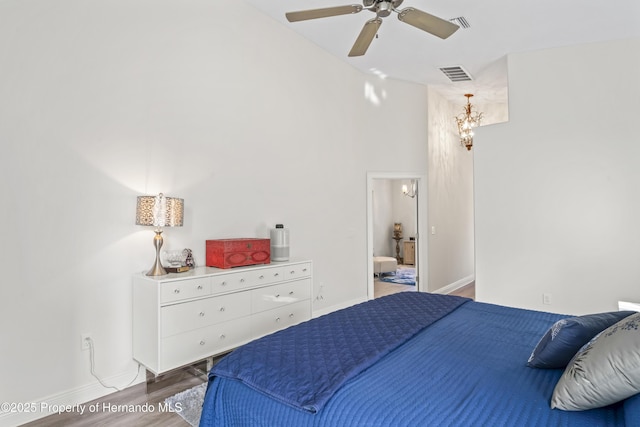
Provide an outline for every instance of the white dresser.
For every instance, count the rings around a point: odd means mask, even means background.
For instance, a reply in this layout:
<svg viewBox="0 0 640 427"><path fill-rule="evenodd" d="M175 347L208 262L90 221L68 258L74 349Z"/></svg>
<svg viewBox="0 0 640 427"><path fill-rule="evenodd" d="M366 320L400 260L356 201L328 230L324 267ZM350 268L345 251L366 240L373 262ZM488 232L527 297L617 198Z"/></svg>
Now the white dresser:
<svg viewBox="0 0 640 427"><path fill-rule="evenodd" d="M200 267L185 273L170 274L158 277L149 277L143 274L135 275L133 281L133 357L151 372L157 375L230 350L251 340L311 318L312 261L305 260L227 269Z"/></svg>

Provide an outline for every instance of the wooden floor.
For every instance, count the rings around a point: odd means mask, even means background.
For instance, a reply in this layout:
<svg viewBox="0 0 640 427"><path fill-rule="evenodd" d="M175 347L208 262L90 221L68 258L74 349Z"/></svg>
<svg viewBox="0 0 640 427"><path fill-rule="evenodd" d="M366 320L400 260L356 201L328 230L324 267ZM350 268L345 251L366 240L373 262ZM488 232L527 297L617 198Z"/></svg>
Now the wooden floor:
<svg viewBox="0 0 640 427"><path fill-rule="evenodd" d="M415 286L389 283L376 280L374 282L374 297L376 298L400 292L405 292L416 291ZM448 294L455 295L475 299L475 284L473 282Z"/></svg>
<svg viewBox="0 0 640 427"><path fill-rule="evenodd" d="M454 291L449 293L451 295L456 295L458 296L470 298L475 300L475 282L471 282L471 283Z"/></svg>
<svg viewBox="0 0 640 427"><path fill-rule="evenodd" d="M406 285L390 283L381 281L376 279L374 282L374 298L376 298L401 292L409 292L416 291L416 287L412 285Z"/></svg>
<svg viewBox="0 0 640 427"><path fill-rule="evenodd" d="M95 413L79 415L78 413L68 413L52 415L23 425L25 427L140 427L151 426L174 427L190 427L188 423L175 413L167 412L160 412L160 403L170 396L203 383L205 379L186 372L173 379L173 383L148 394L146 384L140 384L112 394L85 404L86 408L95 403L99 409L106 407L106 410L100 410ZM146 403L155 409L153 411L127 412L109 411L109 408L115 405L142 405Z"/></svg>
<svg viewBox="0 0 640 427"><path fill-rule="evenodd" d="M146 384L140 384L87 403L85 405L97 404L99 408L104 404L109 405L133 405L147 403L155 408L155 412L132 412L134 413L100 411L96 413L80 415L76 413L69 413L58 415L52 415L24 425L24 427L143 427L150 426L173 427L190 427L178 414L158 411L159 403L163 401L168 397L202 383L204 379L186 372L174 379L174 383L151 393L147 393ZM376 280L376 297L402 291L415 291L415 286L397 285ZM451 293L451 294L475 299L475 283L473 282ZM382 284L378 290L378 283Z"/></svg>
<svg viewBox="0 0 640 427"><path fill-rule="evenodd" d="M378 298L384 296L400 292L416 291L416 287L412 285L406 285L383 282L376 277L374 280L374 298ZM475 282L472 282L450 293L450 295L455 295L475 299ZM398 268L406 268L411 266L398 265Z"/></svg>

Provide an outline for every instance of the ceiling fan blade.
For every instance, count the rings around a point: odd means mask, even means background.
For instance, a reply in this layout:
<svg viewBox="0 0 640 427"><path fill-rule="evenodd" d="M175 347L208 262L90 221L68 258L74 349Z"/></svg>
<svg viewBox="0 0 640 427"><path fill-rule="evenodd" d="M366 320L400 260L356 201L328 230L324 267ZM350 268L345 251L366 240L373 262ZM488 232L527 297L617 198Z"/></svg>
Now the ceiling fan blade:
<svg viewBox="0 0 640 427"><path fill-rule="evenodd" d="M441 38L446 39L459 29L460 27L448 21L422 11L411 7L408 7L398 12L398 19L403 22Z"/></svg>
<svg viewBox="0 0 640 427"><path fill-rule="evenodd" d="M295 22L307 20L342 15L358 13L363 10L363 5L348 5L346 6L341 6L317 9L289 12L285 14L286 17L289 22Z"/></svg>
<svg viewBox="0 0 640 427"><path fill-rule="evenodd" d="M360 56L364 55L376 34L382 22L382 18L377 17L366 22L348 55L349 57Z"/></svg>

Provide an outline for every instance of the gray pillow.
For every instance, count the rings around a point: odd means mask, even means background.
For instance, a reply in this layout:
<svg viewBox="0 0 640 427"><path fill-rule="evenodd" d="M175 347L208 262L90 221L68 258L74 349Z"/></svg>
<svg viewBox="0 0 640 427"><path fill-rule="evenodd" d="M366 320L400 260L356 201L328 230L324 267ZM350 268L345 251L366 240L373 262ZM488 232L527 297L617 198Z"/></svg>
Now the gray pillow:
<svg viewBox="0 0 640 427"><path fill-rule="evenodd" d="M640 313L636 313L624 319L604 330L583 347L579 351L570 362L556 386L551 401L551 408L573 411L591 409L605 406L620 401L640 392Z"/></svg>

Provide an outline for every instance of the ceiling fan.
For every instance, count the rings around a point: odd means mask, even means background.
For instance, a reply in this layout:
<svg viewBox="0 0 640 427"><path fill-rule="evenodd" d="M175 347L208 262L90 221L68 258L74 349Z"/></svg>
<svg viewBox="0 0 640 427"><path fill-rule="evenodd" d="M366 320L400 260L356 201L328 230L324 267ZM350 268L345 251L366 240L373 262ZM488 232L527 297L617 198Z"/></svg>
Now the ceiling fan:
<svg viewBox="0 0 640 427"><path fill-rule="evenodd" d="M401 10L396 9L402 4L404 0L363 0L363 6L358 4L290 12L285 14L288 21L293 22L342 15L359 13L363 10L368 10L376 14L376 17L366 22L348 55L349 57L360 56L364 55L376 34L382 22L381 18L389 16L393 12L397 13L399 20L443 39L447 38L460 28L451 22L412 7L408 7Z"/></svg>

